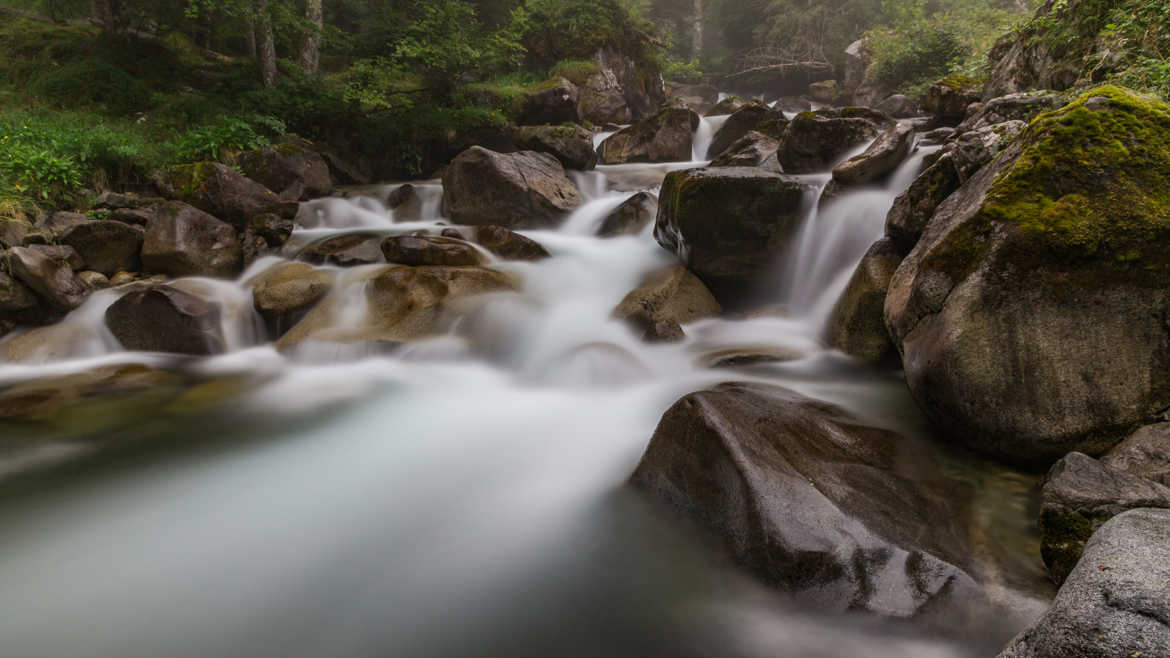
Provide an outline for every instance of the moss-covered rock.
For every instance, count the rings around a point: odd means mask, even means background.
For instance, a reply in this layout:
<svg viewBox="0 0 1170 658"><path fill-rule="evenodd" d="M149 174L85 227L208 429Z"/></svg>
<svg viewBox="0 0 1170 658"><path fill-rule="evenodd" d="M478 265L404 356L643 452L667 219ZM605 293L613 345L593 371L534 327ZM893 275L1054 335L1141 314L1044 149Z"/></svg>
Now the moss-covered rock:
<svg viewBox="0 0 1170 658"><path fill-rule="evenodd" d="M968 106L980 100L982 95L983 80L977 78L954 75L943 79L929 86L924 93L921 102L923 110L934 115L943 121L960 122L966 115Z"/></svg>
<svg viewBox="0 0 1170 658"><path fill-rule="evenodd" d="M220 163L201 162L192 164L171 166L155 174L155 184L166 197L185 202L242 230L253 216L266 213L272 213L288 217L295 215L298 205L294 202L284 202L272 190Z"/></svg>
<svg viewBox="0 0 1170 658"><path fill-rule="evenodd" d="M746 105L746 101L738 96L730 96L718 102L709 110L705 114L705 116L720 116L733 114L741 109Z"/></svg>
<svg viewBox="0 0 1170 658"><path fill-rule="evenodd" d="M331 288L335 277L334 273L328 270L314 268L308 264L296 262L285 262L269 268L249 281L247 285L252 286L255 309L265 318L274 319L306 310L326 295Z"/></svg>
<svg viewBox="0 0 1170 658"><path fill-rule="evenodd" d="M565 168L582 171L593 169L597 163L597 154L593 144L593 134L581 126L575 125L545 125L543 126L525 126L517 129L514 136L515 143L519 149L550 154L558 159Z"/></svg>
<svg viewBox="0 0 1170 658"><path fill-rule="evenodd" d="M242 153L238 158L238 164L245 175L274 192L283 200L298 201L327 196L333 191L333 182L328 164L322 155L311 147L311 143L295 138L288 138L281 143Z"/></svg>
<svg viewBox="0 0 1170 658"><path fill-rule="evenodd" d="M1064 108L1039 116L1011 146L940 205L921 240L894 276L885 315L903 355L909 387L929 417L952 435L991 455L1023 462L1049 462L1073 450L1099 455L1170 404L1170 343L1166 318L1170 316L1170 254L1163 248L1170 236L1170 106L1112 86L1086 93Z"/></svg>
<svg viewBox="0 0 1170 658"><path fill-rule="evenodd" d="M557 76L526 91L521 102L521 108L517 120L520 125L558 125L564 123L575 123L581 120L578 110L580 93L576 84L566 78Z"/></svg>

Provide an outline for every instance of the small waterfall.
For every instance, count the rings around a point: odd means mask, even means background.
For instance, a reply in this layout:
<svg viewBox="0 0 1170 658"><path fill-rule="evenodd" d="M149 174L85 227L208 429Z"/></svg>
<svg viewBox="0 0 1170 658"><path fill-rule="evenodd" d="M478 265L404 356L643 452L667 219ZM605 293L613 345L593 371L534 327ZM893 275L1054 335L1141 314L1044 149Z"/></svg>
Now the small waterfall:
<svg viewBox="0 0 1170 658"><path fill-rule="evenodd" d="M702 117L692 139L692 162L706 162L710 160L707 154L716 134L726 122L730 115L718 115L709 117Z"/></svg>

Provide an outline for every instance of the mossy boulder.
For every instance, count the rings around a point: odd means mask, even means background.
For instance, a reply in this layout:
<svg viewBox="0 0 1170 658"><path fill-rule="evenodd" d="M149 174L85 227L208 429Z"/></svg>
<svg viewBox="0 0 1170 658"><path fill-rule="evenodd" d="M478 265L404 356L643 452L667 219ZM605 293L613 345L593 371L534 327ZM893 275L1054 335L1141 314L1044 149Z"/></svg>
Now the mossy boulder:
<svg viewBox="0 0 1170 658"><path fill-rule="evenodd" d="M543 126L525 126L517 129L514 136L515 143L519 149L549 154L557 158L566 169L582 171L593 169L597 163L597 154L593 145L593 133L578 125L547 125Z"/></svg>
<svg viewBox="0 0 1170 658"><path fill-rule="evenodd" d="M236 229L243 230L252 217L259 214L272 213L287 217L294 217L298 208L295 201L286 202L270 189L226 166L218 163L203 162L192 164L171 166L155 174L155 183L161 193L169 199L182 201L233 225Z"/></svg>
<svg viewBox="0 0 1170 658"><path fill-rule="evenodd" d="M583 202L580 192L567 176L561 163L551 155L529 151L505 154L478 147L472 147L462 153L448 166L443 175L445 214L457 223L471 225L493 224L508 227L546 227L555 225Z"/></svg>
<svg viewBox="0 0 1170 658"><path fill-rule="evenodd" d="M686 107L667 107L651 117L617 132L604 141L598 149L599 161L604 164L684 162L692 159L693 132L698 126L700 120L697 114Z"/></svg>
<svg viewBox="0 0 1170 658"><path fill-rule="evenodd" d="M557 125L565 123L577 123L580 119L578 108L580 93L577 86L569 80L562 77L556 77L526 91L521 103L521 109L516 122L522 125Z"/></svg>
<svg viewBox="0 0 1170 658"><path fill-rule="evenodd" d="M809 84L809 97L814 101L821 103L834 103L841 91L839 84L833 79L821 81Z"/></svg>
<svg viewBox="0 0 1170 658"><path fill-rule="evenodd" d="M943 79L929 86L925 91L921 100L922 107L925 112L935 115L937 119L945 122L958 123L966 116L968 106L979 101L982 95L983 80L977 78L955 75Z"/></svg>
<svg viewBox="0 0 1170 658"><path fill-rule="evenodd" d="M783 137L788 121L782 111L776 110L759 101L752 101L730 116L714 136L705 157L712 160L716 159L729 148L752 131L756 131L778 140Z"/></svg>
<svg viewBox="0 0 1170 658"><path fill-rule="evenodd" d="M887 238L877 242L867 251L833 310L827 325L829 344L854 357L869 363L879 363L897 354L884 322L884 305L889 284L903 257L895 244Z"/></svg>
<svg viewBox="0 0 1170 658"><path fill-rule="evenodd" d="M1020 137L939 206L920 241L896 272L887 300L885 317L902 355L909 388L927 415L939 428L981 452L1012 461L1045 464L1075 450L1098 456L1170 405L1170 253L1163 248L1170 240L1170 105L1113 86L1089 91L1065 107L1037 118Z"/></svg>
<svg viewBox="0 0 1170 658"><path fill-rule="evenodd" d="M724 301L747 293L774 269L776 261L789 245L799 229L810 186L795 179L759 169L747 168L709 168L673 172L667 175L662 186L654 235L662 246L673 252Z"/></svg>
<svg viewBox="0 0 1170 658"><path fill-rule="evenodd" d="M879 125L871 119L858 116L837 116L808 112L804 112L797 115L788 126L783 136L779 152L779 162L786 173L810 173L829 170L854 148L877 136L880 131Z"/></svg>

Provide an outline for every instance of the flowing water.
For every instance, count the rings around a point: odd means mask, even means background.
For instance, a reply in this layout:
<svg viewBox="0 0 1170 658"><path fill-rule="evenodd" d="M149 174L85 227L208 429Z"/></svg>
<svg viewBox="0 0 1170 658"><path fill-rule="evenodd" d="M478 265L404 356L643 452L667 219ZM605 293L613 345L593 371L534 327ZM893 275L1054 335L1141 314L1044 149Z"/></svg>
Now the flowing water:
<svg viewBox="0 0 1170 658"><path fill-rule="evenodd" d="M592 235L609 211L641 189L656 191L666 171L705 164L624 165L573 174L587 201L557 230L529 231L554 257L535 263L495 262L524 280L522 292L475 297L462 304L448 334L391 352L321 342L280 353L269 344L244 282L281 259L262 259L236 282L188 279L176 284L222 302L229 353L201 360L122 352L101 321L118 291L98 293L60 324L42 332L21 363L0 364L0 383L22 385L115 364L140 363L183 375L185 385L165 402L117 406L75 420L68 408L37 425L11 429L0 488L0 656L140 656L878 656L950 657L990 655L1044 603L1007 581L1001 593L1021 614L965 633L869 619L815 615L742 577L702 535L623 488L664 410L687 392L732 379L776 383L845 407L875 424L902 430L921 452L937 450L897 375L865 367L823 345L824 320L866 248L882 234L882 221L895 195L910 183L921 164L921 150L885 183L820 206L812 195L801 235L761 294L780 311L694 322L682 344L645 345L609 313L646 275L674 262L650 233L603 240ZM350 230L397 234L448 225L440 216L440 183L416 183L425 200L423 221L396 221L384 202L392 187L371 187L358 197L305 204L290 249ZM977 465L954 467L990 492L980 503L990 553L1027 552L1027 478ZM358 327L366 317L362 267L345 272L328 299L335 328ZM743 353L783 354L788 360L733 370L710 367L724 357ZM695 144L709 143L719 118L703 121ZM1035 556L1026 554L1018 571L1030 576ZM829 177L805 176L819 191Z"/></svg>

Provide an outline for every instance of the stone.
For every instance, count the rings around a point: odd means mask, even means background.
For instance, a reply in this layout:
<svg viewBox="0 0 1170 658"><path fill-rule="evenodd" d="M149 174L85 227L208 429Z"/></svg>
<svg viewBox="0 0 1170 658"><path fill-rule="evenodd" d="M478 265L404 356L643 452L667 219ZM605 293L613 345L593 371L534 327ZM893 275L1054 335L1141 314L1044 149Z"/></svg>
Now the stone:
<svg viewBox="0 0 1170 658"><path fill-rule="evenodd" d="M581 120L600 125L608 123L626 124L640 121L650 116L667 102L665 84L660 71L648 62L638 63L632 58L612 48L606 46L599 49L593 58L598 66L597 71L589 76L579 88L578 114Z"/></svg>
<svg viewBox="0 0 1170 658"><path fill-rule="evenodd" d="M965 181L990 162L1024 131L1028 125L1021 121L1010 121L1003 123L985 127L959 135L953 142L949 151L953 157L955 166L961 180Z"/></svg>
<svg viewBox="0 0 1170 658"><path fill-rule="evenodd" d="M251 233L261 238L267 247L274 248L282 247L286 243L295 227L293 220L271 213L266 213L253 216L248 223L246 231Z"/></svg>
<svg viewBox="0 0 1170 658"><path fill-rule="evenodd" d="M522 109L517 119L519 125L559 125L565 123L578 123L581 119L578 110L580 95L578 88L570 81L561 76L550 80L526 92Z"/></svg>
<svg viewBox="0 0 1170 658"><path fill-rule="evenodd" d="M110 282L108 277L100 272L87 270L76 273L76 277L86 286L93 290L98 290L110 287Z"/></svg>
<svg viewBox="0 0 1170 658"><path fill-rule="evenodd" d="M781 143L772 137L756 131L750 131L739 140L726 149L708 165L714 168L737 167L757 167L777 173L783 173L777 155Z"/></svg>
<svg viewBox="0 0 1170 658"><path fill-rule="evenodd" d="M717 106L719 95L718 90L707 84L681 84L667 83L666 89L667 95L678 100L698 114L705 114L710 115Z"/></svg>
<svg viewBox="0 0 1170 658"><path fill-rule="evenodd" d="M1033 625L1019 634L998 658L1061 658L1106 656L1149 657L1170 655L1170 556L1170 509L1138 509L1116 516L1099 529L1085 547L1083 556L1062 587L1048 612Z"/></svg>
<svg viewBox="0 0 1170 658"><path fill-rule="evenodd" d="M334 276L330 271L315 268L305 263L285 262L271 267L249 281L252 288L255 310L267 318L277 318L306 310L322 299L332 288Z"/></svg>
<svg viewBox="0 0 1170 658"><path fill-rule="evenodd" d="M675 342L685 337L681 326L704 318L719 315L723 308L700 280L683 266L679 265L654 273L638 288L628 294L612 313L614 318L625 322L649 342Z"/></svg>
<svg viewBox="0 0 1170 658"><path fill-rule="evenodd" d="M914 248L930 220L939 206L963 184L955 164L953 156L945 152L913 182L908 189L896 198L886 218L886 234L898 247L902 254L907 254Z"/></svg>
<svg viewBox="0 0 1170 658"><path fill-rule="evenodd" d="M382 252L388 262L402 265L421 266L427 265L458 266L471 266L484 264L487 259L473 246L465 241L444 237L391 236L381 243Z"/></svg>
<svg viewBox="0 0 1170 658"><path fill-rule="evenodd" d="M889 284L902 258L902 254L893 241L887 238L878 241L868 250L852 276L844 292L834 308L827 323L829 344L847 354L868 363L880 363L894 357L897 353L884 322L884 305Z"/></svg>
<svg viewBox="0 0 1170 658"><path fill-rule="evenodd" d="M423 209L423 200L414 184L406 183L394 189L387 198L387 206L394 211L394 220L399 221L417 221L422 219Z"/></svg>
<svg viewBox="0 0 1170 658"><path fill-rule="evenodd" d="M342 267L350 267L369 264L384 263L385 259L380 246L384 238L380 233L356 232L339 235L308 246L297 255L297 259L315 264L330 264Z"/></svg>
<svg viewBox="0 0 1170 658"><path fill-rule="evenodd" d="M981 100L982 86L978 79L955 75L943 79L929 86L924 93L922 100L922 106L923 110L952 125L960 121L965 117L968 106Z"/></svg>
<svg viewBox="0 0 1170 658"><path fill-rule="evenodd" d="M502 154L478 147L472 147L458 156L443 174L445 214L455 223L469 225L493 224L513 228L537 228L555 226L583 202L580 192L566 175L563 166L553 156L528 151L509 154Z"/></svg>
<svg viewBox="0 0 1170 658"><path fill-rule="evenodd" d="M729 115L733 114L741 109L747 104L743 99L738 96L729 96L716 104L704 114L709 117Z"/></svg>
<svg viewBox="0 0 1170 658"><path fill-rule="evenodd" d="M135 194L107 191L100 194L94 201L92 205L94 209L101 210L138 209L150 209L166 201L160 197L141 196Z"/></svg>
<svg viewBox="0 0 1170 658"><path fill-rule="evenodd" d="M233 169L218 163L202 162L188 165L175 165L158 172L154 178L156 186L168 198L186 203L230 224L238 230L243 230L252 216L271 213L290 218L295 216L298 205L294 202L284 201L275 193L263 185L242 175Z"/></svg>
<svg viewBox="0 0 1170 658"><path fill-rule="evenodd" d="M898 119L910 118L919 115L918 107L916 103L905 95L899 94L895 94L886 98L876 105L875 109Z"/></svg>
<svg viewBox="0 0 1170 658"><path fill-rule="evenodd" d="M23 311L35 308L39 302L33 290L23 283L0 270L0 312L6 315L12 312Z"/></svg>
<svg viewBox="0 0 1170 658"><path fill-rule="evenodd" d="M575 125L570 126L558 125L556 126L525 126L517 129L514 137L517 147L523 150L546 153L555 157L567 169L583 171L595 168L598 157L593 145L593 134L581 126Z"/></svg>
<svg viewBox="0 0 1170 658"><path fill-rule="evenodd" d="M266 146L240 154L237 159L239 166L246 176L276 193L282 200L301 201L330 195L334 188L329 166L321 154L314 150L309 142L294 138L287 138L279 144Z"/></svg>
<svg viewBox="0 0 1170 658"><path fill-rule="evenodd" d="M1170 423L1159 423L1142 427L1106 454L1102 459L1103 464L1116 470L1148 479L1166 486L1170 486Z"/></svg>
<svg viewBox="0 0 1170 658"><path fill-rule="evenodd" d="M490 225L476 227L474 241L478 244L494 254L506 260L514 260L535 261L550 257L549 252L538 242L503 227Z"/></svg>
<svg viewBox="0 0 1170 658"><path fill-rule="evenodd" d="M638 235L655 220L658 208L658 202L656 197L648 192L643 191L635 194L620 204L604 218L596 234L601 237L613 237L623 235Z"/></svg>
<svg viewBox="0 0 1170 658"><path fill-rule="evenodd" d="M833 179L842 184L853 185L873 182L893 172L913 150L916 136L913 126L907 122L899 122L883 133L862 153L833 168Z"/></svg>
<svg viewBox="0 0 1170 658"><path fill-rule="evenodd" d="M878 135L880 129L872 120L859 117L836 118L809 112L797 115L791 122L781 141L778 160L786 173L810 173L829 170L852 149Z"/></svg>
<svg viewBox="0 0 1170 658"><path fill-rule="evenodd" d="M705 157L711 160L715 160L749 133L753 131L764 134L778 141L783 138L788 122L782 111L773 109L758 101L753 101L727 118L723 125L714 135Z"/></svg>
<svg viewBox="0 0 1170 658"><path fill-rule="evenodd" d="M215 303L194 294L165 285L129 291L111 305L105 313L106 326L126 349L135 351L162 352L202 356L222 353L226 347L222 330L220 308Z"/></svg>
<svg viewBox="0 0 1170 658"><path fill-rule="evenodd" d="M0 250L23 245L26 237L34 232L35 229L31 223L20 219L0 219Z"/></svg>
<svg viewBox="0 0 1170 658"><path fill-rule="evenodd" d="M814 101L820 103L833 103L841 91L836 80L831 79L818 82L814 82L809 85L809 97Z"/></svg>
<svg viewBox="0 0 1170 658"><path fill-rule="evenodd" d="M243 265L243 256L239 236L233 227L196 208L181 202L170 202L159 207L146 230L141 253L142 268L147 272L175 276L197 276L230 277L239 273Z"/></svg>
<svg viewBox="0 0 1170 658"><path fill-rule="evenodd" d="M967 115L956 129L959 134L1011 121L1020 121L1028 123L1041 113L1057 109L1062 104L1060 96L1056 93L1043 91L1012 94L992 99L984 103L974 103L969 106Z"/></svg>
<svg viewBox="0 0 1170 658"><path fill-rule="evenodd" d="M14 247L8 251L8 266L13 276L32 290L54 308L60 311L68 311L80 306L91 291L84 283L75 276L71 260L76 258L76 253L70 248L61 249L40 245L32 245L27 247Z"/></svg>
<svg viewBox="0 0 1170 658"><path fill-rule="evenodd" d="M900 470L897 452L903 438L891 431L867 427L842 410L779 387L756 384L725 384L681 398L663 417L631 481L635 487L717 534L737 561L768 584L814 605L837 611L863 611L905 619L952 602L968 602L979 597L979 588L962 567L965 530L953 487L927 466Z"/></svg>
<svg viewBox="0 0 1170 658"><path fill-rule="evenodd" d="M693 134L699 123L699 116L687 108L667 107L652 117L617 132L604 141L598 148L599 162L605 164L650 163L688 161L692 159L692 146Z"/></svg>
<svg viewBox="0 0 1170 658"><path fill-rule="evenodd" d="M71 247L78 253L86 268L111 277L119 271L137 271L140 266L140 253L144 238L143 228L112 220L90 220L71 227L59 236L60 243Z"/></svg>

